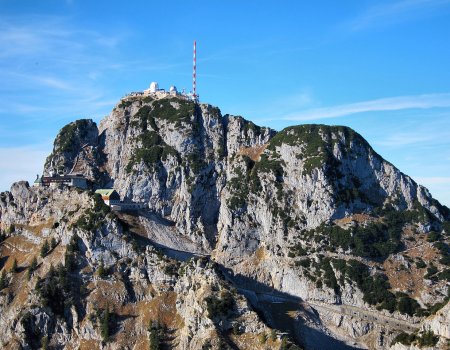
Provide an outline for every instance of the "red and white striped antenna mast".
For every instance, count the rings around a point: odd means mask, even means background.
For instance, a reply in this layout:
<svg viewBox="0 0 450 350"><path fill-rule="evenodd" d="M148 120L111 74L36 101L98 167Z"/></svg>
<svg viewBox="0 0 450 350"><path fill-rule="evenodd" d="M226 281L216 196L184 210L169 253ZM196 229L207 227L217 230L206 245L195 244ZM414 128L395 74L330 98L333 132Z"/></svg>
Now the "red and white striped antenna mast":
<svg viewBox="0 0 450 350"><path fill-rule="evenodd" d="M196 42L194 39L193 54L193 97L195 101L198 101L198 96L196 90Z"/></svg>

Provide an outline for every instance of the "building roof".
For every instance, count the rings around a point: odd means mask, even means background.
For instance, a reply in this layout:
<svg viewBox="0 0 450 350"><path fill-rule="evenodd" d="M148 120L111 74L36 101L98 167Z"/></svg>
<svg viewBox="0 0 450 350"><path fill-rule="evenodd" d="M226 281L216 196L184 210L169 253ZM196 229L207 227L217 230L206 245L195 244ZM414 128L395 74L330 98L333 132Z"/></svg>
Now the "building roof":
<svg viewBox="0 0 450 350"><path fill-rule="evenodd" d="M103 197L109 197L113 194L116 193L117 195L117 192L113 189L99 189L94 192L97 193L101 195Z"/></svg>

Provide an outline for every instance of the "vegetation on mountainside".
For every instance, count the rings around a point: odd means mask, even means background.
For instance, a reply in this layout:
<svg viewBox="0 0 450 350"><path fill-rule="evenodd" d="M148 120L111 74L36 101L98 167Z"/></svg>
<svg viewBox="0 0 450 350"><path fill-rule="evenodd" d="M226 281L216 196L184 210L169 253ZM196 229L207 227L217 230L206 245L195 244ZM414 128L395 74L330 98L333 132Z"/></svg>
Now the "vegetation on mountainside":
<svg viewBox="0 0 450 350"><path fill-rule="evenodd" d="M22 317L20 321L21 326L24 330L25 340L28 346L32 349L39 349L41 345L41 341L44 336L40 331L39 328L34 326L36 321L36 317L28 310Z"/></svg>
<svg viewBox="0 0 450 350"><path fill-rule="evenodd" d="M195 104L194 102L181 99L167 99L154 100L151 105L146 105L140 108L134 117L134 120L131 122L132 126L140 126L142 131L147 130L150 125L154 131L159 131L155 120L160 119L168 121L175 124L176 127L180 127L182 122L187 123L191 120L190 119L195 113ZM176 103L179 108L177 109L172 106L172 103Z"/></svg>
<svg viewBox="0 0 450 350"><path fill-rule="evenodd" d="M419 348L426 347L432 347L436 345L439 341L439 337L435 335L433 331L429 330L424 332L420 334L416 333L408 334L403 332L396 336L392 342L391 346L396 343L400 343L408 346L413 344L418 346Z"/></svg>
<svg viewBox="0 0 450 350"><path fill-rule="evenodd" d="M228 205L232 210L237 211L244 208L246 204L250 193L258 194L262 191L261 178L262 176L267 175L273 176L275 179L274 185L277 192L277 197L281 200L282 192L282 187L284 172L283 168L284 162L276 158L274 154L273 155L265 153L261 155L260 161L256 162L251 159L247 156L239 156L235 159L237 163L234 169L236 176L230 179L227 183L227 187L232 195L228 201ZM242 167L245 171L241 170L240 164Z"/></svg>
<svg viewBox="0 0 450 350"><path fill-rule="evenodd" d="M329 165L327 170L332 171L336 167L333 151L335 144L339 142L339 139L343 140L347 149L349 149L352 143L355 143L371 149L370 145L358 134L350 128L342 126L332 126L311 124L307 125L292 126L284 129L275 135L269 142L268 149L274 151L283 144L295 146L302 146L302 152L296 156L304 161L304 173L309 174L314 169Z"/></svg>
<svg viewBox="0 0 450 350"><path fill-rule="evenodd" d="M106 342L109 340L112 326L112 322L110 310L109 306L107 303L105 310L102 311L100 315L100 331L103 341Z"/></svg>
<svg viewBox="0 0 450 350"><path fill-rule="evenodd" d="M3 270L0 276L0 291L7 287L9 285L9 281L5 270Z"/></svg>
<svg viewBox="0 0 450 350"><path fill-rule="evenodd" d="M64 265L58 264L56 268L52 265L46 275L42 278L38 276L35 285L35 291L43 307L47 307L57 316L67 318L70 313L69 311L74 305L78 313L80 311L81 301L85 296L86 289L81 280L79 274L79 260L81 257L79 249L79 237L75 234L71 239L67 247L64 257ZM37 269L33 261L29 271Z"/></svg>
<svg viewBox="0 0 450 350"><path fill-rule="evenodd" d="M41 247L40 251L40 255L43 259L46 255L47 256L51 249L49 243L46 239Z"/></svg>
<svg viewBox="0 0 450 350"><path fill-rule="evenodd" d="M385 275L381 274L372 275L368 266L355 260L346 261L341 259L333 259L332 262L334 268L341 273L340 283L343 284L345 278L355 283L363 293L363 300L371 305L375 305L380 309L385 309L391 312L397 311L411 316L415 314L422 315L424 310L422 310L417 302L404 293L397 293L395 294L390 291L390 286Z"/></svg>
<svg viewBox="0 0 450 350"><path fill-rule="evenodd" d="M233 296L230 291L226 290L222 290L220 297L213 295L209 296L205 299L207 307L208 315L209 319L214 319L214 318L226 315L233 310L235 305L235 301Z"/></svg>
<svg viewBox="0 0 450 350"><path fill-rule="evenodd" d="M324 223L317 228L305 232L305 236L313 239L319 243L325 242L330 250L334 251L337 246L358 256L369 258L385 258L391 254L399 251L402 247L401 237L404 229L407 225L413 225L423 222L429 222L433 220L430 213L417 202L413 210L398 211L390 207L380 210L374 210L379 216L379 220L364 224L356 223L351 228L345 229L335 224L326 224ZM441 253L445 259L448 246L440 242L436 243L441 249Z"/></svg>
<svg viewBox="0 0 450 350"><path fill-rule="evenodd" d="M69 271L61 264L56 268L52 265L47 275L43 278L38 278L36 283L35 290L38 295L40 300L44 307L49 307L57 316L64 316L65 310L70 309L71 306L75 304L77 298L79 298L79 291L73 280L69 274Z"/></svg>
<svg viewBox="0 0 450 350"><path fill-rule="evenodd" d="M87 136L88 130L90 128L92 121L89 119L81 119L66 125L62 128L55 140L54 145L55 149L59 152L69 152L76 151L75 147L79 144L76 141L78 137L82 139Z"/></svg>
<svg viewBox="0 0 450 350"><path fill-rule="evenodd" d="M165 342L165 338L167 331L167 330L164 324L160 324L155 321L151 321L148 327L149 341L149 350L158 350L162 349Z"/></svg>
<svg viewBox="0 0 450 350"><path fill-rule="evenodd" d="M131 172L135 164L144 163L148 169L153 169L153 166L157 164L162 160L167 160L171 156L179 158L179 153L172 147L166 144L159 135L154 131L145 130L136 138L143 145L136 149L128 164L127 165L126 170L128 173Z"/></svg>
<svg viewBox="0 0 450 350"><path fill-rule="evenodd" d="M121 101L118 106L118 108L120 108L125 109L125 108L130 106L135 101L131 100L121 100Z"/></svg>
<svg viewBox="0 0 450 350"><path fill-rule="evenodd" d="M38 263L37 265L37 260L36 256L34 256L29 266L28 265L27 275L27 279L30 280L33 275L34 271L37 269Z"/></svg>
<svg viewBox="0 0 450 350"><path fill-rule="evenodd" d="M88 232L92 232L100 228L104 222L104 218L111 213L111 208L105 204L100 195L95 193L92 196L93 206L85 211L76 222L75 225L77 227Z"/></svg>
<svg viewBox="0 0 450 350"><path fill-rule="evenodd" d="M195 134L198 127L195 121L192 123L191 118L196 116L196 106L194 102L181 99L163 99L154 101L151 105L145 105L137 112L130 125L141 128L141 132L136 140L143 145L135 150L126 168L126 172L131 172L135 164L142 162L146 165L148 169L152 169L162 161L167 160L170 156L175 157L181 162L180 154L172 147L165 143L158 133L159 129L156 120L164 120L174 124L177 128L181 127L182 123L189 123L192 127L192 132ZM188 157L187 161L189 166L193 169L194 173L198 173L198 168L202 168L204 161L195 149ZM178 109L171 105L177 103Z"/></svg>

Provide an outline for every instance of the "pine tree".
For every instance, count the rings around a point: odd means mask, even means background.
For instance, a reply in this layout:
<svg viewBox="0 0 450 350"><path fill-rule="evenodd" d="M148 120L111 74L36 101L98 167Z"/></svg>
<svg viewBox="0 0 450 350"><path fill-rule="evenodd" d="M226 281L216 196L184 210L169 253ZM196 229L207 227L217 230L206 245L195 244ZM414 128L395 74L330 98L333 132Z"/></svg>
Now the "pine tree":
<svg viewBox="0 0 450 350"><path fill-rule="evenodd" d="M74 254L70 252L67 250L65 254L65 264L64 264L68 272L75 270L75 269L77 265L76 263Z"/></svg>
<svg viewBox="0 0 450 350"><path fill-rule="evenodd" d="M154 322L149 325L148 331L149 329L149 350L160 350L161 346L161 338L163 330L163 328L159 326L158 322Z"/></svg>
<svg viewBox="0 0 450 350"><path fill-rule="evenodd" d="M34 272L37 268L37 260L36 256L34 256L30 264L29 269L30 269Z"/></svg>
<svg viewBox="0 0 450 350"><path fill-rule="evenodd" d="M11 272L13 273L17 272L18 266L17 260L18 259L14 258L12 267L11 268Z"/></svg>
<svg viewBox="0 0 450 350"><path fill-rule="evenodd" d="M101 335L104 342L108 341L109 337L109 323L110 315L109 306L108 303L105 310L103 313L101 320L100 329L101 327Z"/></svg>
<svg viewBox="0 0 450 350"><path fill-rule="evenodd" d="M287 350L288 348L288 344L287 337L284 336L282 339L282 341L281 345L280 350Z"/></svg>
<svg viewBox="0 0 450 350"><path fill-rule="evenodd" d="M276 339L276 333L275 329L272 329L270 333L270 339L273 341L277 340Z"/></svg>
<svg viewBox="0 0 450 350"><path fill-rule="evenodd" d="M3 270L1 275L0 278L0 290L1 290L7 287L8 285L8 281L7 279L5 270Z"/></svg>
<svg viewBox="0 0 450 350"><path fill-rule="evenodd" d="M30 280L34 272L37 268L37 260L35 256L34 256L28 268L27 274L28 280Z"/></svg>
<svg viewBox="0 0 450 350"><path fill-rule="evenodd" d="M47 240L45 240L44 243L41 248L40 253L40 255L43 259L49 252L50 248L49 244Z"/></svg>
<svg viewBox="0 0 450 350"><path fill-rule="evenodd" d="M56 241L55 237L52 237L50 245L51 245L51 249L54 249L57 245L57 239Z"/></svg>
<svg viewBox="0 0 450 350"><path fill-rule="evenodd" d="M103 262L103 259L101 259L100 262L97 272L98 276L101 278L103 278L107 276L107 272Z"/></svg>
<svg viewBox="0 0 450 350"><path fill-rule="evenodd" d="M265 344L266 343L268 338L267 339L267 335L264 331L264 333L261 333L259 337L260 342L261 344Z"/></svg>
<svg viewBox="0 0 450 350"><path fill-rule="evenodd" d="M49 344L48 336L44 336L41 340L41 349L44 350L48 350L48 342Z"/></svg>

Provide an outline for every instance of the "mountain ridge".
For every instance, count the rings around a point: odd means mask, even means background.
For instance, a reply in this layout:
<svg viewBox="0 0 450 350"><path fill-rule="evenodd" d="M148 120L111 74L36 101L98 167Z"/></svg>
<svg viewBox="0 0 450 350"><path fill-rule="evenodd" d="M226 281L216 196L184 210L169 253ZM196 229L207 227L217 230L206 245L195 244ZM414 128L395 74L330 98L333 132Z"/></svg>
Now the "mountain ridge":
<svg viewBox="0 0 450 350"><path fill-rule="evenodd" d="M148 203L148 210L133 216L109 213L102 222L101 205L88 196L81 200L86 209L78 208L70 224L40 232L61 240L61 247L66 246L74 234L80 235L86 249L79 257L91 270L100 266L100 258L114 272L127 256L117 252L124 249L141 270L149 270L148 264L131 251L145 248L146 260L150 259L152 245L177 261L182 253L196 259L200 283L205 277L200 256L205 255L218 265L224 280L245 295L249 303L261 315L242 326L256 339L260 338L266 324L273 328L282 324L294 342L308 349L335 347L381 349L388 348L400 331L414 332L425 317L448 302L450 210L432 198L429 192L376 153L363 137L348 127L310 124L288 127L278 132L254 124L238 116L222 115L218 108L207 104L198 104L176 97L159 99L134 97L121 100L109 115L97 125L89 120L76 121L63 128L56 138L54 148L44 167L44 174L73 171L84 175L98 187L114 187L124 199ZM47 190L63 197L68 189L40 190L16 184L11 192L2 194L0 221L3 230L18 227L6 239L33 236L26 227L30 226L32 206ZM199 339L190 346L183 326L170 324L179 339L177 349L199 349L206 344L204 329L214 329L228 346L237 345L243 334L226 335L235 326L225 320L229 315L223 314L226 326L215 324L215 316L208 315L214 324L190 325ZM209 291L213 295L197 302L205 306L204 313L219 306L229 297ZM269 296L289 298L284 304L293 316L289 322L275 310ZM395 328L395 321L387 325L375 320L364 319L366 313L401 320L413 328ZM444 328L433 323L433 332L439 335L439 346L443 346L450 336ZM107 241L115 236L131 237L135 248ZM158 283L148 275L127 283L134 289L146 280L151 284ZM192 288L175 284L180 305L187 305L182 295ZM192 307L177 306L179 315L192 315ZM352 307L362 311L360 319L344 312ZM49 210L39 222L47 221L55 215ZM411 343L420 342L426 328ZM57 345L57 332L48 332ZM93 274L84 277L86 281L96 281ZM95 326L89 331L96 340ZM110 346L120 343L117 336ZM342 304L341 312L332 308ZM263 347L266 342L253 340ZM42 239L32 238L41 245Z"/></svg>

